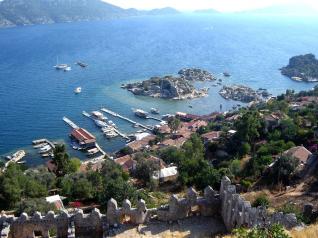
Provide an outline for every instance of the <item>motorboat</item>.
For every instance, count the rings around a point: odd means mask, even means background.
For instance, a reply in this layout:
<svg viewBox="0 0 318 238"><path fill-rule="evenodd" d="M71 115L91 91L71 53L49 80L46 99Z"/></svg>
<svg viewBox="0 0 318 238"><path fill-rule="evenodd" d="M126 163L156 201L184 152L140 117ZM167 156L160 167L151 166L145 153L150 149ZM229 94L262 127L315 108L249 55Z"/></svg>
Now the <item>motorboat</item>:
<svg viewBox="0 0 318 238"><path fill-rule="evenodd" d="M81 93L82 89L81 87L77 87L74 91L76 95L77 94Z"/></svg>
<svg viewBox="0 0 318 238"><path fill-rule="evenodd" d="M230 77L231 75L229 74L231 73L225 72L222 74L226 77Z"/></svg>
<svg viewBox="0 0 318 238"><path fill-rule="evenodd" d="M63 70L65 71L63 72L70 71L71 71L71 67L69 66L65 67Z"/></svg>
<svg viewBox="0 0 318 238"><path fill-rule="evenodd" d="M111 126L116 128L116 124L112 121L110 121L112 120L108 121L108 124Z"/></svg>
<svg viewBox="0 0 318 238"><path fill-rule="evenodd" d="M152 114L159 114L159 110L156 108L151 108L150 110Z"/></svg>
<svg viewBox="0 0 318 238"><path fill-rule="evenodd" d="M134 112L136 116L143 118L147 118L148 114L148 113L140 109L136 109L132 111Z"/></svg>
<svg viewBox="0 0 318 238"><path fill-rule="evenodd" d="M107 123L100 120L94 120L95 124L99 127L104 128L102 127L106 127L109 125Z"/></svg>
<svg viewBox="0 0 318 238"><path fill-rule="evenodd" d="M82 62L78 61L77 63L76 61L76 64L83 68L84 68L88 66L89 65Z"/></svg>
<svg viewBox="0 0 318 238"><path fill-rule="evenodd" d="M108 118L105 116L104 115L104 114L98 111L92 111L92 115L99 120L103 121L107 121Z"/></svg>

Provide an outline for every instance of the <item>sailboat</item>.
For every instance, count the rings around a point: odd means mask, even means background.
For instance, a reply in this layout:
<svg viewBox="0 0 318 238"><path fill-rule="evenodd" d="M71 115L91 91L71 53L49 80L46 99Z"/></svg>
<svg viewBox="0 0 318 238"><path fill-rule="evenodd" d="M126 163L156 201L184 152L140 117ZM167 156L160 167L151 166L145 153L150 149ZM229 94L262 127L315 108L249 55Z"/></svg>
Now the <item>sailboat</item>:
<svg viewBox="0 0 318 238"><path fill-rule="evenodd" d="M59 64L58 61L58 56L57 58L57 64L53 67L57 70L59 70L70 71L71 69L71 67L66 64Z"/></svg>
<svg viewBox="0 0 318 238"><path fill-rule="evenodd" d="M81 87L77 87L74 91L75 94L77 94L81 93L82 89Z"/></svg>

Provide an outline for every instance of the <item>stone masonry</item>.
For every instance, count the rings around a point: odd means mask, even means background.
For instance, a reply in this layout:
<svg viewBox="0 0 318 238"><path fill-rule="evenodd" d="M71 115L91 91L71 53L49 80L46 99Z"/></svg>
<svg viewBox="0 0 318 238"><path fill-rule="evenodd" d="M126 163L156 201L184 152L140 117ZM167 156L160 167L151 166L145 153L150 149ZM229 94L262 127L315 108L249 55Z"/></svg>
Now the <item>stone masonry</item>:
<svg viewBox="0 0 318 238"><path fill-rule="evenodd" d="M270 215L267 214L265 209L261 207L254 208L237 193L235 187L227 177L223 177L219 194L210 187L205 188L203 198L192 188L189 189L185 198L179 198L175 195L172 196L168 204L159 208L153 209L147 209L145 201L141 200L137 203L137 207L133 208L129 199L123 202L122 207L118 207L116 200L112 199L108 201L107 210L107 215L101 214L99 210L95 209L89 214L84 214L82 210L78 210L75 214L68 214L65 210L57 215L51 212L44 216L37 212L31 217L24 213L19 217L11 217L4 215L0 215L0 238L34 238L36 233L45 238L49 238L49 230L55 229L57 238L67 238L83 236L87 236L97 238L105 237L108 233L110 228L126 223L137 225L146 223L154 219L165 222L174 222L195 215L199 215L209 217L220 217L223 221L228 231L240 226L252 227L257 226L264 227L274 223L279 223L287 228L291 228L299 225L294 214L287 214L277 213Z"/></svg>

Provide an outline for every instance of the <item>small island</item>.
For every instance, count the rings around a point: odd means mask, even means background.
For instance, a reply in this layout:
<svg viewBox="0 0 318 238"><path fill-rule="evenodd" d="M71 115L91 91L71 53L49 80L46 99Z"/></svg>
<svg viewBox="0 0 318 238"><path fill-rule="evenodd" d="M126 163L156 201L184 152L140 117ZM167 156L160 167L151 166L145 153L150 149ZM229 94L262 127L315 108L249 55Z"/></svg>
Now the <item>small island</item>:
<svg viewBox="0 0 318 238"><path fill-rule="evenodd" d="M223 86L223 87L219 92L220 95L224 98L228 100L231 99L236 101L240 101L246 103L248 103L254 101L260 101L264 98L266 98L270 96L266 89L261 88L256 91L249 87L242 85L233 85L229 86Z"/></svg>
<svg viewBox="0 0 318 238"><path fill-rule="evenodd" d="M289 61L289 62L288 66L282 68L281 71L282 74L296 81L313 82L318 82L318 61L313 54L305 54L307 55L303 55L292 57Z"/></svg>
<svg viewBox="0 0 318 238"><path fill-rule="evenodd" d="M151 97L167 99L172 99L179 100L190 99L207 96L208 92L208 88L198 89L194 87L193 82L200 81L211 81L216 79L212 74L207 71L201 69L193 68L186 68L188 69L183 69L178 72L178 76L153 77L147 80L140 82L125 84L124 83L121 87L131 92L135 95L147 96Z"/></svg>

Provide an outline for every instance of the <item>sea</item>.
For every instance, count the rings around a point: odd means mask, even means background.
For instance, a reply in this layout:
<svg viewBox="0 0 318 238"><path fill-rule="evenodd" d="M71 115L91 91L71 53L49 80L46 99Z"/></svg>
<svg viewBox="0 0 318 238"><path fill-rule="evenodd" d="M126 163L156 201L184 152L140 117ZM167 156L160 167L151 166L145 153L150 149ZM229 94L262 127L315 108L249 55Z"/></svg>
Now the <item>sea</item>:
<svg viewBox="0 0 318 238"><path fill-rule="evenodd" d="M31 145L32 140L43 138L65 143L71 156L78 157L85 160L85 155L71 148L69 136L71 128L63 122L62 118L66 116L78 125L86 129L95 135L101 147L108 153L114 152L125 146L126 140L119 137L108 141L90 119L83 116L82 111L90 112L104 107L147 125L154 125L157 121L137 119L131 109L138 108L148 111L153 107L158 108L162 114L173 113L178 111L203 115L219 110L222 103L224 112L240 102L224 100L218 93L221 87L211 87L215 82L196 83L196 87L210 87L209 96L198 99L178 101L149 98L133 95L119 87L124 83L144 80L154 76L175 75L181 69L187 67L196 67L208 70L223 81L224 85L237 84L245 84L255 89L265 88L274 95L282 94L286 89L307 90L314 87L315 83L296 82L281 75L279 69L287 64L290 57L301 54L311 53L318 54L318 18L273 17L232 14L206 15L190 14L181 14L170 16L158 16L138 17L105 21L26 26L0 30L0 155L8 155L19 149L25 149L29 155L24 159L29 166L35 166L46 162ZM120 131L129 134L138 131L122 119L107 116L118 125ZM53 67L57 62L57 58L59 63L68 63L72 68L70 72L57 71ZM74 64L79 60L90 65L85 69ZM82 87L82 93L77 95L73 92L76 87ZM231 74L231 78L223 78L222 73L226 71Z"/></svg>

